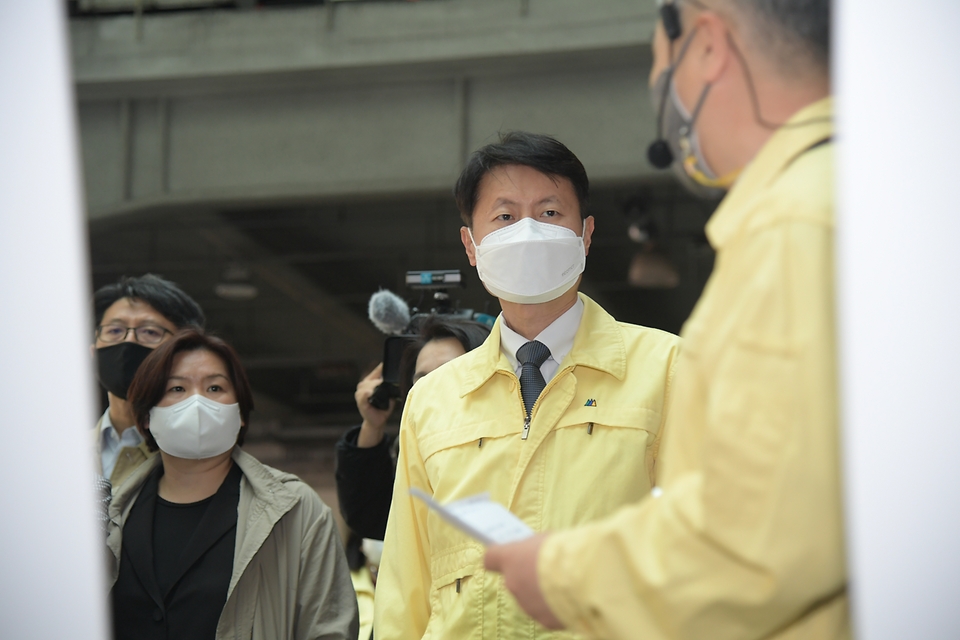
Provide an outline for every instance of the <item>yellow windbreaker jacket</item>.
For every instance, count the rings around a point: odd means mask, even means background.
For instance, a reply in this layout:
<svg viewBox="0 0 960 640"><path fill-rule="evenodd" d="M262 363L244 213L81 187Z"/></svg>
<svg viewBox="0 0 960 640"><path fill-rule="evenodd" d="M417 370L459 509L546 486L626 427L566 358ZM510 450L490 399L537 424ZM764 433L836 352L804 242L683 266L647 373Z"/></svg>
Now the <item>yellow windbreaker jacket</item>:
<svg viewBox="0 0 960 640"><path fill-rule="evenodd" d="M837 388L835 365L833 264L833 181L831 101L827 99L804 108L790 122L804 124L778 130L745 171L707 226L708 236L718 252L715 269L699 303L683 329L684 340L661 458L660 492L604 521L551 536L541 549L537 571L549 606L568 627L604 639L849 639L839 466Z"/></svg>
<svg viewBox="0 0 960 640"><path fill-rule="evenodd" d="M486 491L536 530L563 528L598 519L650 492L652 482L679 339L662 331L617 322L593 301L581 294L585 309L572 348L533 409L528 440L520 438L525 418L518 379L500 348L500 320L484 344L419 380L408 396L400 433L400 457L376 594L374 633L378 640L426 638L458 640L571 637L567 634L550 634L520 611L497 574L484 573L482 546L443 521L408 494L409 487L418 487L443 503Z"/></svg>

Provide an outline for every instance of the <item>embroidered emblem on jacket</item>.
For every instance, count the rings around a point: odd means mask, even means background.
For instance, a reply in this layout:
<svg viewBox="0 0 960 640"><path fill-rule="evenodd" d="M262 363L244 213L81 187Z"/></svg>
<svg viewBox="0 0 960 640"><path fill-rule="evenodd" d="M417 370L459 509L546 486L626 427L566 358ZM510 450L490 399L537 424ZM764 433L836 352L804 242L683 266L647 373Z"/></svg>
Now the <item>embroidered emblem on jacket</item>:
<svg viewBox="0 0 960 640"><path fill-rule="evenodd" d="M592 399L588 399L585 403L584 406L591 407L595 407L597 406L597 402L595 399L591 398Z"/></svg>

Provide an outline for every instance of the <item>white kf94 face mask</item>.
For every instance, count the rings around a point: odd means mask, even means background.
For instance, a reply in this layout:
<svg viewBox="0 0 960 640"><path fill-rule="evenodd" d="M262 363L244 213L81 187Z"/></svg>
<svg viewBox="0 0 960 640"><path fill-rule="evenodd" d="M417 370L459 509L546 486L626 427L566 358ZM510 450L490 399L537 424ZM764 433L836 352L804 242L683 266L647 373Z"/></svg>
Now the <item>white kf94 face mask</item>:
<svg viewBox="0 0 960 640"><path fill-rule="evenodd" d="M475 248L478 275L488 290L497 297L510 302L524 304L537 304L556 299L573 287L585 267L586 256L583 238L568 228L552 224L539 222L531 218L523 218L515 223L490 233L477 246L470 230L470 236Z"/></svg>
<svg viewBox="0 0 960 640"><path fill-rule="evenodd" d="M168 407L154 407L150 412L149 430L162 451L175 457L189 459L201 459L219 455L228 451L235 445L241 426L241 418L238 404L222 404L197 394Z"/></svg>

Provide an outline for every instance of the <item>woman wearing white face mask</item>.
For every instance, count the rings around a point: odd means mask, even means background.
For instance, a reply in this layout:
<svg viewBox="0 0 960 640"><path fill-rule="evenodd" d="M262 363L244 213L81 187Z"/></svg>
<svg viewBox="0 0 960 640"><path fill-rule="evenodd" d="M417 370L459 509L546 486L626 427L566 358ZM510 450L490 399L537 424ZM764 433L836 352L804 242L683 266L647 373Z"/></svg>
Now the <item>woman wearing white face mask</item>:
<svg viewBox="0 0 960 640"><path fill-rule="evenodd" d="M242 637L259 639L322 637L357 638L356 601L332 514L312 489L294 476L266 467L240 449L253 403L249 384L234 350L222 340L188 329L155 350L141 366L128 394L139 429L150 447L161 453L139 467L117 491L110 508L111 528L107 542L116 560L111 577L115 638L152 638L205 639Z"/></svg>

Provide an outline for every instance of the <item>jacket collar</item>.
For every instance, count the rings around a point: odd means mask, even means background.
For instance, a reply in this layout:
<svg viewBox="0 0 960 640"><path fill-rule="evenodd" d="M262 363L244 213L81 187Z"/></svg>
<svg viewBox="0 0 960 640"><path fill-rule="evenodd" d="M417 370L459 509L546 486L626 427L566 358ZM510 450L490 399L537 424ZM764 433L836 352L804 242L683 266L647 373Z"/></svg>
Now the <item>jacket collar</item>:
<svg viewBox="0 0 960 640"><path fill-rule="evenodd" d="M297 480L296 476L274 470L264 465L236 446L231 457L243 473L245 482L241 482L241 493L238 507L237 538L233 572L228 589L227 600L231 597L236 585L247 566L270 534L277 522L300 501L299 495L284 485L288 481Z"/></svg>
<svg viewBox="0 0 960 640"><path fill-rule="evenodd" d="M707 224L706 232L712 246L719 251L745 228L758 208L750 205L752 200L763 195L767 187L776 179L799 157L812 147L833 136L832 107L832 97L827 97L805 107L791 117L787 124L798 123L809 120L817 120L806 125L797 127L781 127L773 135L747 167Z"/></svg>
<svg viewBox="0 0 960 640"><path fill-rule="evenodd" d="M267 467L238 447L235 447L231 456L244 475L251 489L250 503L265 502L285 513L298 499L294 493L283 486L283 481L294 476L287 474L276 475ZM119 516L138 495L147 477L162 462L159 454L138 467L118 489L110 506L111 515Z"/></svg>
<svg viewBox="0 0 960 640"><path fill-rule="evenodd" d="M296 479L293 475L274 471L264 465L238 447L234 447L232 458L244 475L238 509L237 532L238 546L235 558L234 571L229 588L231 592L243 570L283 515L292 509L299 500L299 496L293 491L284 486L285 481ZM137 468L118 488L109 507L111 526L107 543L113 554L116 562L112 569L111 585L115 579L121 552L122 533L127 517L150 475L161 463L161 455L155 455Z"/></svg>
<svg viewBox="0 0 960 640"><path fill-rule="evenodd" d="M624 378L626 371L626 358L624 341L616 320L586 295L579 293L579 297L584 305L583 314L571 350L560 364L561 369L576 366L585 366L605 372L620 380ZM497 373L516 376L508 360L500 349L500 328L503 321L501 316L496 322L489 336L482 345L469 354L474 366L463 367L464 374L460 389L460 398L478 389Z"/></svg>
<svg viewBox="0 0 960 640"><path fill-rule="evenodd" d="M136 468L119 487L114 487L114 495L109 508L110 519L119 526L123 527L123 520L128 514L129 510L139 494L147 478L154 469L160 465L162 459L158 453Z"/></svg>
<svg viewBox="0 0 960 640"><path fill-rule="evenodd" d="M240 489L241 472L235 463L208 505L202 518L193 536L183 549L176 571L176 576L172 581L167 592L163 594L165 600L168 596L169 592L205 553L238 525L238 496Z"/></svg>
<svg viewBox="0 0 960 640"><path fill-rule="evenodd" d="M131 510L124 526L126 536L121 553L130 565L144 589L159 608L164 609L163 596L158 586L154 572L153 551L153 520L158 491L159 472L158 464L153 464L144 482L139 487L135 508L131 504Z"/></svg>

